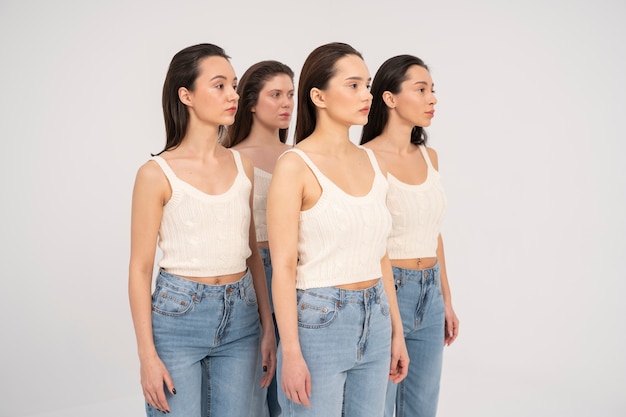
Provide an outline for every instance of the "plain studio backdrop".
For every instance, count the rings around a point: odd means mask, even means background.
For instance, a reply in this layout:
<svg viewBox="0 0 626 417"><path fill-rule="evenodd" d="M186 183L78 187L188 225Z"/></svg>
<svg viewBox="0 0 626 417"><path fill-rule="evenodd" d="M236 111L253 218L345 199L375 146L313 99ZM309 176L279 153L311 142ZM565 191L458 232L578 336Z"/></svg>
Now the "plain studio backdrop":
<svg viewBox="0 0 626 417"><path fill-rule="evenodd" d="M617 0L579 1L413 1L321 0L301 4L296 1L87 1L1 0L0 5L0 95L2 222L0 237L2 266L0 416L10 417L144 416L136 348L127 295L131 195L136 169L165 144L160 100L161 89L169 61L178 50L196 43L212 42L225 48L238 75L260 59L277 59L290 65L297 74L310 50L330 41L346 41L362 52L372 76L386 58L405 53L419 56L430 66L439 102L430 133L430 145L437 149L449 206L443 229L454 306L462 323L458 340L445 350L439 417L626 416L625 276L622 258L626 247L624 142L626 3Z"/></svg>

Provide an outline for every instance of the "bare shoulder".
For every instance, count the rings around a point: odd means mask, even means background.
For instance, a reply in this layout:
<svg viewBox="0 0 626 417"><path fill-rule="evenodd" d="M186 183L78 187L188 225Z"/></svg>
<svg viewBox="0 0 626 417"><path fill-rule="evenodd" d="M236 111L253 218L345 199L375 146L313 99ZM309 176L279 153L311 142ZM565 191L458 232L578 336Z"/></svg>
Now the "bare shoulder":
<svg viewBox="0 0 626 417"><path fill-rule="evenodd" d="M137 172L136 177L136 182L159 182L167 179L164 174L161 168L156 161L150 160L140 166Z"/></svg>
<svg viewBox="0 0 626 417"><path fill-rule="evenodd" d="M307 166L302 158L302 157L295 152L288 152L284 151L277 161L274 171L274 176L279 175L292 175L301 174Z"/></svg>
<svg viewBox="0 0 626 417"><path fill-rule="evenodd" d="M427 152L430 160L434 168L437 170L439 169L438 166L438 157L437 153L434 149L430 147L426 147Z"/></svg>

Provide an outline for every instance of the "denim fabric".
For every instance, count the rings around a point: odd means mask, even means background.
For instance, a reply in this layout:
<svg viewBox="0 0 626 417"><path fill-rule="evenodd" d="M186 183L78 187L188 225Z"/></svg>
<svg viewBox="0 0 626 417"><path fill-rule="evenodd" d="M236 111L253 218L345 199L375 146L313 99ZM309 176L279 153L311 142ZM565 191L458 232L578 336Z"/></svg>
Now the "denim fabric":
<svg viewBox="0 0 626 417"><path fill-rule="evenodd" d="M262 371L262 357L260 354L258 358L256 381L252 395L252 407L250 417L279 417L281 413L280 405L278 404L277 393L277 378L274 377L269 387L263 389L260 385L260 379L264 374ZM271 308L273 313L273 305L271 289L272 275L272 267L271 263L270 252L268 248L259 248L260 253L264 267ZM279 337L276 322L273 314L276 340L278 343Z"/></svg>
<svg viewBox="0 0 626 417"><path fill-rule="evenodd" d="M177 394L173 395L167 394L171 417L214 417L231 416L250 417L250 395L253 386L260 331L257 300L251 277L249 272L237 282L223 285L205 285L181 278L161 270L157 278L152 300L152 322L155 346L160 357L171 375ZM146 412L149 417L162 416L161 412L146 405Z"/></svg>
<svg viewBox="0 0 626 417"><path fill-rule="evenodd" d="M297 291L298 309L298 332L301 349L311 375L312 393L310 399L310 408L295 403L287 399L282 389L278 389L278 396L284 416L299 416L340 417L344 407L346 416L379 417L383 414L385 395L389 372L391 339L391 323L389 315L389 304L381 280L375 286L362 290L345 290L332 287L316 288ZM279 348L278 363L278 379L281 375L282 365L282 355Z"/></svg>
<svg viewBox="0 0 626 417"><path fill-rule="evenodd" d="M439 264L431 268L422 270L416 270L392 267L397 291L397 298L403 324L405 339L410 359L408 375L399 385L388 383L385 417L392 417L395 409L395 417L435 417L437 409L444 343L444 329L445 313L441 289Z"/></svg>

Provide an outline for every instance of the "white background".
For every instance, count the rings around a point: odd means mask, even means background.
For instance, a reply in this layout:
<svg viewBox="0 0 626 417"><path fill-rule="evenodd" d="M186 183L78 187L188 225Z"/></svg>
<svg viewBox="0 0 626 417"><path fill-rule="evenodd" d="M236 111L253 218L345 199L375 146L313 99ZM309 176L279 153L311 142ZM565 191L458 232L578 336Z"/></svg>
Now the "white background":
<svg viewBox="0 0 626 417"><path fill-rule="evenodd" d="M446 348L439 417L476 416L486 417L626 415L626 353L623 256L626 245L624 147L626 3L618 0L434 1L317 0L303 5L296 1L164 1L0 0L0 107L2 216L0 233L2 280L1 295L0 416L62 417L144 416L135 343L127 299L130 199L136 169L165 143L159 95L168 64L175 52L194 43L211 42L226 48L238 75L259 59L279 59L298 72L311 49L330 41L346 41L362 52L372 74L386 58L403 53L418 55L430 66L439 101L430 134L432 146L437 150L450 205L443 229L454 305L461 320L461 334L454 346Z"/></svg>

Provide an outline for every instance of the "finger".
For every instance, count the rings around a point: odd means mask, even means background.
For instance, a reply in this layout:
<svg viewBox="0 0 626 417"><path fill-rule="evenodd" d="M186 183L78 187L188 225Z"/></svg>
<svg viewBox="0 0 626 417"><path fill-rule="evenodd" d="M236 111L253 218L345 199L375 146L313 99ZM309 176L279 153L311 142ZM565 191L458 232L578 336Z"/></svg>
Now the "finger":
<svg viewBox="0 0 626 417"><path fill-rule="evenodd" d="M310 407L310 403L309 398L310 394L307 393L306 390L302 390L304 391L299 391L297 392L298 398L298 402L303 405L307 407Z"/></svg>

